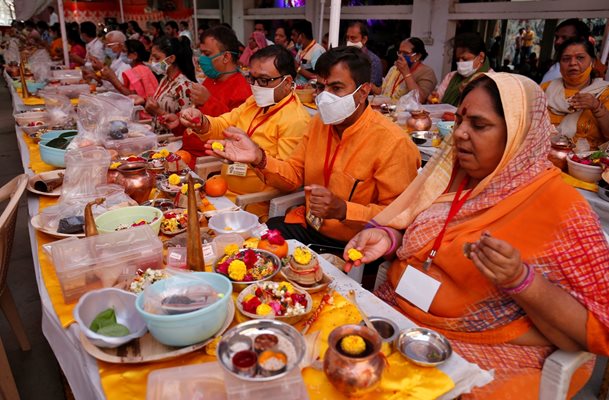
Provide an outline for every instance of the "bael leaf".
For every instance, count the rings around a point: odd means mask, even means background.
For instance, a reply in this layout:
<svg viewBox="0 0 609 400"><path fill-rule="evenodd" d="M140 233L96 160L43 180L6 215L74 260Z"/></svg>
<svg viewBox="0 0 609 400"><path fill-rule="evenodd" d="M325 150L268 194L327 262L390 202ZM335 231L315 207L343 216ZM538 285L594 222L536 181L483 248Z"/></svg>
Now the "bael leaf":
<svg viewBox="0 0 609 400"><path fill-rule="evenodd" d="M117 324L115 312L113 308L109 308L99 313L91 323L89 328L94 332L98 332L102 328L106 326L113 325Z"/></svg>

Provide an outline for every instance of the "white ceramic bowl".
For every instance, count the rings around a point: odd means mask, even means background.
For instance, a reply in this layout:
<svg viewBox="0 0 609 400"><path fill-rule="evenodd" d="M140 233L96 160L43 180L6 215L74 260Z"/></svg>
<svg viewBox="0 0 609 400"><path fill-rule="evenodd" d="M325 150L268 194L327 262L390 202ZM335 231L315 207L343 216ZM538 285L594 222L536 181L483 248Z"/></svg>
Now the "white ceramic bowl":
<svg viewBox="0 0 609 400"><path fill-rule="evenodd" d="M129 292L114 288L105 288L86 293L79 300L73 311L74 318L80 326L81 330L93 344L99 347L110 348L114 348L122 345L134 339L142 336L146 333L147 329L146 323L137 311L135 305L137 295ZM117 322L127 327L131 333L128 335L120 337L112 337L101 335L89 329L89 327L97 315L108 308L114 308L117 320Z"/></svg>
<svg viewBox="0 0 609 400"><path fill-rule="evenodd" d="M256 215L243 211L230 211L212 216L209 221L208 226L218 234L236 233L239 234L246 239L250 237L254 228L259 225L258 217Z"/></svg>
<svg viewBox="0 0 609 400"><path fill-rule="evenodd" d="M596 183L601 179L602 169L600 166L587 165L576 162L571 159L574 154L569 154L567 158L568 168L569 175L570 175L580 180L591 183ZM593 152L586 152L581 155L586 156Z"/></svg>

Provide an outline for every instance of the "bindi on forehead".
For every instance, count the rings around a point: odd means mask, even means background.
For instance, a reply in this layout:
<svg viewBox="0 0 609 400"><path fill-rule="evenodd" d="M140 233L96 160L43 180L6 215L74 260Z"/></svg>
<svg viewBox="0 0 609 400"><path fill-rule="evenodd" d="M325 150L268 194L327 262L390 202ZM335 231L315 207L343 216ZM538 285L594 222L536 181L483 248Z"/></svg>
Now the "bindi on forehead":
<svg viewBox="0 0 609 400"><path fill-rule="evenodd" d="M461 114L462 116L466 116L467 114L467 107L464 106L462 109Z"/></svg>

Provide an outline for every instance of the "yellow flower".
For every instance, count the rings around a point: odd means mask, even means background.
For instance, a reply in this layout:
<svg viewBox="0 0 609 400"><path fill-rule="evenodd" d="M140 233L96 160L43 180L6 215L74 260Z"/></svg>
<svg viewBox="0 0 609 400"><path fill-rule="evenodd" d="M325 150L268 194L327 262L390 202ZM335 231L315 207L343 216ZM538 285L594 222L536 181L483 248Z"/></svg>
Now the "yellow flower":
<svg viewBox="0 0 609 400"><path fill-rule="evenodd" d="M258 305L256 309L256 314L259 315L267 315L273 313L274 313L272 307L267 304L263 303L263 304Z"/></svg>
<svg viewBox="0 0 609 400"><path fill-rule="evenodd" d="M352 248L348 250L348 258L352 261L360 260L363 256L363 255L361 252L354 248Z"/></svg>
<svg viewBox="0 0 609 400"><path fill-rule="evenodd" d="M171 174L168 179L168 183L175 186L179 185L181 182L180 176L176 174Z"/></svg>
<svg viewBox="0 0 609 400"><path fill-rule="evenodd" d="M243 300L243 302L247 302L251 299L255 297L255 295L250 293L251 294L246 295Z"/></svg>
<svg viewBox="0 0 609 400"><path fill-rule="evenodd" d="M253 237L251 238L246 239L243 246L246 248L254 249L258 248L258 245L261 239Z"/></svg>
<svg viewBox="0 0 609 400"><path fill-rule="evenodd" d="M349 355L358 355L364 352L366 348L366 345L364 340L361 336L357 335L350 335L343 337L339 345L343 351Z"/></svg>
<svg viewBox="0 0 609 400"><path fill-rule="evenodd" d="M150 157L153 159L159 159L164 157L159 153L155 153Z"/></svg>
<svg viewBox="0 0 609 400"><path fill-rule="evenodd" d="M239 251L239 246L236 244L230 244L224 247L224 254L231 256Z"/></svg>
<svg viewBox="0 0 609 400"><path fill-rule="evenodd" d="M158 153L164 158L165 158L170 155L170 153L167 149L163 149Z"/></svg>
<svg viewBox="0 0 609 400"><path fill-rule="evenodd" d="M212 144L212 149L215 150L220 151L224 151L224 145L220 142L214 141Z"/></svg>
<svg viewBox="0 0 609 400"><path fill-rule="evenodd" d="M180 189L180 190L182 194L187 194L188 192L188 185L184 183ZM194 189L197 190L201 188L203 186L199 183L195 183L194 185Z"/></svg>
<svg viewBox="0 0 609 400"><path fill-rule="evenodd" d="M234 260L229 264L228 273L230 278L236 281L242 281L247 273L247 269L246 265L243 261L239 260Z"/></svg>
<svg viewBox="0 0 609 400"><path fill-rule="evenodd" d="M234 229L230 226L225 226L224 229L224 231L231 231Z"/></svg>
<svg viewBox="0 0 609 400"><path fill-rule="evenodd" d="M111 162L110 169L113 170L114 170L118 168L122 163L120 162L113 162L112 164Z"/></svg>
<svg viewBox="0 0 609 400"><path fill-rule="evenodd" d="M306 265L310 263L312 258L312 255L309 249L305 247L300 246L295 249L293 256L297 263L302 265Z"/></svg>
<svg viewBox="0 0 609 400"><path fill-rule="evenodd" d="M293 293L294 291L293 285L291 283L284 281L283 281L279 283L278 288L281 290L285 289L286 293Z"/></svg>

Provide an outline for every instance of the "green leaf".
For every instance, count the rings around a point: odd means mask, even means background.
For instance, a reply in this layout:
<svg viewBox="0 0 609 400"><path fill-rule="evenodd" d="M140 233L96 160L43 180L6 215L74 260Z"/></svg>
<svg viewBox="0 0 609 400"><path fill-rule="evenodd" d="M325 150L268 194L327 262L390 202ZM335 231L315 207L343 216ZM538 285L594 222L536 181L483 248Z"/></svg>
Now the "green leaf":
<svg viewBox="0 0 609 400"><path fill-rule="evenodd" d="M115 324L102 327L97 332L98 334L106 336L115 337L120 337L125 336L130 334L129 329L125 326L116 322Z"/></svg>
<svg viewBox="0 0 609 400"><path fill-rule="evenodd" d="M108 308L98 314L92 322L89 328L94 332L98 332L102 328L106 326L113 325L117 324L115 312L113 308Z"/></svg>
<svg viewBox="0 0 609 400"><path fill-rule="evenodd" d="M60 138L69 139L67 138L72 138L77 135L78 132L76 131L68 131L63 133L58 136Z"/></svg>

